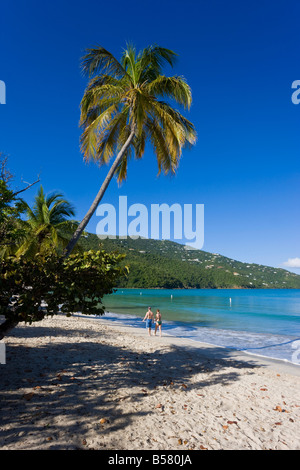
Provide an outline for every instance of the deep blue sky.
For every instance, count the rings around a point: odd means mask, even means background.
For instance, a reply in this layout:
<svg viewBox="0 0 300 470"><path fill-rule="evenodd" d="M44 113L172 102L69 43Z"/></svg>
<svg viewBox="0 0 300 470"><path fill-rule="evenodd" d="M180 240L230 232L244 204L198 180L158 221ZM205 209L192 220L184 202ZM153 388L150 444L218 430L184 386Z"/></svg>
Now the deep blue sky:
<svg viewBox="0 0 300 470"><path fill-rule="evenodd" d="M165 73L184 75L193 91L193 105L187 116L195 124L198 134L197 144L191 151L185 151L176 178L157 176L157 167L154 155L148 150L143 161L131 161L127 181L119 188L114 180L102 201L117 204L119 195L127 195L129 204L140 203L148 206L152 203L201 203L205 205L205 241L203 249L236 259L279 267L290 258L300 257L299 234L300 165L299 161L300 139L300 107L291 103L292 82L300 78L299 45L299 1L251 1L183 0L123 1L107 2L87 0L41 2L30 0L13 0L1 5L0 26L0 80L5 81L7 90L6 105L0 105L0 150L10 155L9 166L15 177L15 184L21 188L23 180L31 183L39 173L45 191L60 190L76 206L78 220L84 215L108 170L84 163L79 148L79 105L87 80L80 74L79 63L85 49L99 43L119 58L123 48L129 40L139 49L154 43L174 50L179 56L175 69L166 69ZM32 203L37 187L24 194L28 202ZM99 218L94 217L88 228L94 233Z"/></svg>

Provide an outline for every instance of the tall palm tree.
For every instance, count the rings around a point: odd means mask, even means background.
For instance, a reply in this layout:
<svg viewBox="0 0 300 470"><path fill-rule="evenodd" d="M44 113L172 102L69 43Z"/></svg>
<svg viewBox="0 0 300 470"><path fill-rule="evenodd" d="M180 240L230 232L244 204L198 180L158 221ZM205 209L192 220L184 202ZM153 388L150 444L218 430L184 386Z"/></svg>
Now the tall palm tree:
<svg viewBox="0 0 300 470"><path fill-rule="evenodd" d="M174 52L156 45L148 47L138 53L133 46L129 45L119 61L109 52L101 46L87 50L82 60L82 70L90 79L81 102L81 112L80 125L82 129L81 148L85 159L94 161L101 165L107 164L115 154L116 156L100 189L91 206L75 232L65 252L66 257L70 254L101 200L112 178L116 174L120 182L126 178L128 160L133 153L137 159L143 156L147 139L152 145L157 159L159 172L174 174L178 166L183 146L195 144L196 134L193 124L165 100L170 100L189 109L192 101L191 91L185 79L180 76L167 77L161 73L165 64L174 65L176 56Z"/></svg>
<svg viewBox="0 0 300 470"><path fill-rule="evenodd" d="M64 198L62 194L55 192L49 195L45 194L42 185L35 198L35 202L32 209L27 205L26 211L27 219L23 224L26 233L21 243L16 252L16 256L25 255L30 257L39 252L43 252L50 249L62 253L66 247L74 231L77 227L79 223L70 219L75 213L73 206Z"/></svg>

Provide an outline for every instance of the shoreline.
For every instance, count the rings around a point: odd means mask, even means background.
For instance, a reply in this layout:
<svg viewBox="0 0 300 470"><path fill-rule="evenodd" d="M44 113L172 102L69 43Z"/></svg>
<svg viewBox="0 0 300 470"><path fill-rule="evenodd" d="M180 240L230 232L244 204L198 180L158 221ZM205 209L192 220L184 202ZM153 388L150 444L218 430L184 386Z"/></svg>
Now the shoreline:
<svg viewBox="0 0 300 470"><path fill-rule="evenodd" d="M228 355L231 355L245 361L251 359L258 364L265 367L271 367L275 370L279 370L290 373L291 375L300 376L300 365L284 359L279 359L245 351L231 348L211 343L196 340L192 338L179 337L163 332L163 337L168 339L169 342L175 345L186 347L190 347L191 345L195 348L199 347L199 349L208 348L219 348L225 350ZM116 326L123 329L128 335L133 330L140 330L139 333L145 335L144 328L136 326L129 326L123 325L121 320L114 322L102 317L96 318L97 319L108 323L112 327ZM114 312L110 312L108 313L114 314ZM157 333L156 337L160 336ZM79 316L83 316L81 313ZM154 328L152 328L153 332Z"/></svg>
<svg viewBox="0 0 300 470"><path fill-rule="evenodd" d="M175 290L173 291L180 290L251 290L287 290L300 290L300 288L288 287L247 287L233 286L231 287L200 287L202 288L194 287L184 287L180 288L180 287L169 288L163 287L118 287L115 289L119 290L121 289L136 290Z"/></svg>
<svg viewBox="0 0 300 470"><path fill-rule="evenodd" d="M193 341L197 344L203 344L214 347L218 347L226 349L231 351L235 351L249 355L255 357L261 358L261 360L272 361L278 362L280 364L281 362L288 365L292 368L296 368L295 370L299 369L300 374L300 363L296 363L284 358L273 357L253 352L250 351L251 347L243 349L238 347L234 347L219 345L219 344L196 339L183 336L179 336L173 335L167 331L168 332L164 331L164 335L184 340L186 339L192 341ZM104 315L100 317L94 317L97 318L102 319L113 324L116 323L121 326L127 327L124 323L122 318L123 314L127 318L131 318L133 322L138 321L139 317L134 315L119 313L110 311L106 311ZM108 317L105 318L106 313L107 314L115 316L116 320L112 320ZM141 328L135 325L131 325L130 328ZM264 349L272 347L272 345L266 345ZM176 319L170 322L176 324ZM291 341L291 342L300 340L297 338ZM168 323L167 319L164 323ZM259 348L252 348L255 349L261 349ZM286 342L289 343L289 341Z"/></svg>
<svg viewBox="0 0 300 470"><path fill-rule="evenodd" d="M186 339L166 335L149 337L146 329L119 325L103 318L92 318L77 314L67 317L61 314L28 326L20 325L5 338L7 358L7 365L1 365L3 372L1 383L1 427L0 450L50 449L79 450L175 450L180 451L209 449L250 450L300 450L300 378L295 369L282 362L268 360Z"/></svg>

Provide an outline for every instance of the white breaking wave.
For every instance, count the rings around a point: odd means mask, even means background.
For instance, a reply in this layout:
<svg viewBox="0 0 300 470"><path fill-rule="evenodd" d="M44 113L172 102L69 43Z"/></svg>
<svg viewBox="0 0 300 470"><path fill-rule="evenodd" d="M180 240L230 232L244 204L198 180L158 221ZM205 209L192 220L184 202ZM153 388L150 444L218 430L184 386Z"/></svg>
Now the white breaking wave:
<svg viewBox="0 0 300 470"><path fill-rule="evenodd" d="M182 324L170 321L163 321L163 327L164 333L171 336L185 338L212 345L225 348L243 351L254 355L291 362L300 366L300 360L295 350L295 346L299 340L299 352L300 350L300 338L296 338L291 336L249 332L226 329L219 329L203 327L198 327L194 325ZM119 314L108 312L102 318L117 322L126 326L139 327L144 327L140 317L126 314Z"/></svg>

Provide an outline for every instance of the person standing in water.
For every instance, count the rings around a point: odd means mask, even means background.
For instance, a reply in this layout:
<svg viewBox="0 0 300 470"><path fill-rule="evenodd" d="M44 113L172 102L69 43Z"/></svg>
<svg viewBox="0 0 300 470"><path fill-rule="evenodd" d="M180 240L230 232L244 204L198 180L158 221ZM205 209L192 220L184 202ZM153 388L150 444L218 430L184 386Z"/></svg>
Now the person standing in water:
<svg viewBox="0 0 300 470"><path fill-rule="evenodd" d="M143 320L144 322L146 319L146 327L148 328L149 336L151 336L151 332L152 322L154 318L153 312L151 311L151 307L148 307L148 311L147 311L145 316Z"/></svg>
<svg viewBox="0 0 300 470"><path fill-rule="evenodd" d="M156 316L155 332L155 336L158 328L159 328L160 334L161 337L162 335L162 317L159 309L157 309Z"/></svg>

